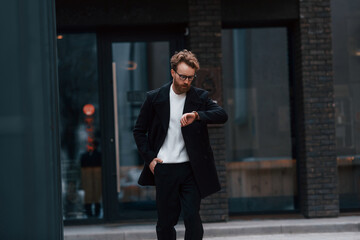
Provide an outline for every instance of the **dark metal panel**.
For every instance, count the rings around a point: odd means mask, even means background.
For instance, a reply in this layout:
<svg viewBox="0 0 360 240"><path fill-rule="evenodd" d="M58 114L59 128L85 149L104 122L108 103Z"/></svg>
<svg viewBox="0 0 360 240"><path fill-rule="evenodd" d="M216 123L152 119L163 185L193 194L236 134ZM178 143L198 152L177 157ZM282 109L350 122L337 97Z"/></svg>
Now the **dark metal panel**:
<svg viewBox="0 0 360 240"><path fill-rule="evenodd" d="M225 1L222 1L222 23L224 28L233 27L237 27L276 26L285 25L289 22L299 19L298 0L274 0L270 1L266 0L240 1L236 0L229 0Z"/></svg>
<svg viewBox="0 0 360 240"><path fill-rule="evenodd" d="M99 86L99 95L101 114L101 129L102 135L101 144L103 147L103 183L103 187L104 219L107 221L114 221L118 219L119 207L117 203L116 169L115 150L115 146L114 111L112 80L112 65L111 42L110 36L105 34L98 34L98 52Z"/></svg>
<svg viewBox="0 0 360 240"><path fill-rule="evenodd" d="M46 0L17 0L0 4L0 22L2 31L6 33L6 37L2 37L0 43L0 77L1 81L0 96L1 109L0 120L0 154L1 158L0 179L1 196L0 200L1 210L0 239L63 239L61 191L59 148L59 128L58 89L56 55L55 2Z"/></svg>
<svg viewBox="0 0 360 240"><path fill-rule="evenodd" d="M94 0L81 0L77 1L63 0L56 0L57 14L57 25L59 30L90 30L92 31L107 28L113 28L126 27L125 31L133 28L140 27L146 28L152 25L152 29L159 29L170 30L169 27L174 28L180 28L188 25L189 17L189 10L188 1L175 0L170 2L165 0L153 1L142 0L134 1L126 1L110 0L106 1ZM298 0L274 0L270 1L266 0L240 1L234 0L221 1L222 25L226 28L230 27L283 26L289 22L299 19L298 4Z"/></svg>
<svg viewBox="0 0 360 240"><path fill-rule="evenodd" d="M59 29L67 29L72 28L85 29L83 28L90 29L107 27L126 26L147 26L151 25L160 27L166 25L175 25L187 23L188 15L187 1L173 0L171 2L164 0L151 1L143 0L136 1L114 0L109 0L105 1L101 0L79 0L75 1L67 0L56 0L57 16L57 24Z"/></svg>

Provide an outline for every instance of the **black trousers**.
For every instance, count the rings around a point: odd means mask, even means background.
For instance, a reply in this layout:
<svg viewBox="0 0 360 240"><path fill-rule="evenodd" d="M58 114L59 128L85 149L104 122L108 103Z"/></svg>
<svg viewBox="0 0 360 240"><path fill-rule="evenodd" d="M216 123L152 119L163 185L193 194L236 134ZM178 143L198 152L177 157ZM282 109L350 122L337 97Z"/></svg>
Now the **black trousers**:
<svg viewBox="0 0 360 240"><path fill-rule="evenodd" d="M201 219L199 214L201 198L193 174L190 163L186 162L187 163L171 164L157 164L154 171L156 190L156 200L158 216L158 220L156 228L158 240L176 240L176 231L174 227L177 223L182 209L185 228L185 240L201 240L204 232Z"/></svg>

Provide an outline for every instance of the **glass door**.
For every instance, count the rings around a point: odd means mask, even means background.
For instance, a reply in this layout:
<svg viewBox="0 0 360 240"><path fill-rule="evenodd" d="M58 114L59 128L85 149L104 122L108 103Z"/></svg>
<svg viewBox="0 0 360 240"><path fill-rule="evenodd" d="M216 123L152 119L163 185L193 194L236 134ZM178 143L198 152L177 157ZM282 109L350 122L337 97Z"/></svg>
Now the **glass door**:
<svg viewBox="0 0 360 240"><path fill-rule="evenodd" d="M157 88L170 81L169 42L163 41L156 42L113 42L111 45L112 59L113 97L115 158L114 158L116 169L116 193L118 208L119 219L156 219L155 190L153 187L141 187L137 182L143 167L143 161L138 153L132 131L140 109L146 95L147 91Z"/></svg>
<svg viewBox="0 0 360 240"><path fill-rule="evenodd" d="M103 158L102 154L100 113L102 109L100 107L98 83L99 84L97 63L98 53L96 45L97 41L95 33L79 33L75 34L58 34L58 66L60 95L59 99L60 103L60 122L61 144L60 154L61 160L62 184L63 210L63 218L65 223L73 221L79 222L84 221L89 222L95 222L102 221L103 217L102 174L102 166Z"/></svg>

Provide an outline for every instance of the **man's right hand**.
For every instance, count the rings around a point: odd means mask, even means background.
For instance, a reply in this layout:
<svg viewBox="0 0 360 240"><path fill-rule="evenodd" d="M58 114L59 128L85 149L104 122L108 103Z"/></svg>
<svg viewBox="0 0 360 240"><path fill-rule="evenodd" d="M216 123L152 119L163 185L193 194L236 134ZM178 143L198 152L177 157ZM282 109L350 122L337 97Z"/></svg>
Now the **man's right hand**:
<svg viewBox="0 0 360 240"><path fill-rule="evenodd" d="M162 160L158 158L154 158L150 164L149 167L152 173L154 174L154 171L156 164L164 162Z"/></svg>

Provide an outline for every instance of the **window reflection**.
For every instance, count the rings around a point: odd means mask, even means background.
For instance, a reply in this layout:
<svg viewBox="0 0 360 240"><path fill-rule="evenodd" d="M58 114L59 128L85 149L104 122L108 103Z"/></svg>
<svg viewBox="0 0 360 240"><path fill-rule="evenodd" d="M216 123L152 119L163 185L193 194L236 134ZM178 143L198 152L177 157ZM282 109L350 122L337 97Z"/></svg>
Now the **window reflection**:
<svg viewBox="0 0 360 240"><path fill-rule="evenodd" d="M60 99L60 123L61 145L62 191L63 199L64 219L102 218L101 200L102 196L101 191L101 155L99 115L98 82L96 40L96 34L64 34L58 36L58 64Z"/></svg>
<svg viewBox="0 0 360 240"><path fill-rule="evenodd" d="M120 217L124 219L156 219L155 192L155 187L141 187L137 182L144 164L138 152L133 136L133 128L143 102L147 91L157 88L170 81L169 42L120 42L112 44L113 71L114 85L114 103L116 140L117 162L118 197L120 212Z"/></svg>
<svg viewBox="0 0 360 240"><path fill-rule="evenodd" d="M360 2L357 0L332 0L331 3L333 43L333 56L335 99L336 146L339 180L340 210L351 209L360 209L360 101L359 97L360 87L360 30Z"/></svg>
<svg viewBox="0 0 360 240"><path fill-rule="evenodd" d="M291 154L292 147L290 125L288 73L287 44L287 34L285 28L267 28L265 29L241 29L223 30L222 37L224 88L224 105L229 115L229 120L226 125L227 167L229 202L229 209L230 213L277 211L295 210L296 184L296 163Z"/></svg>

